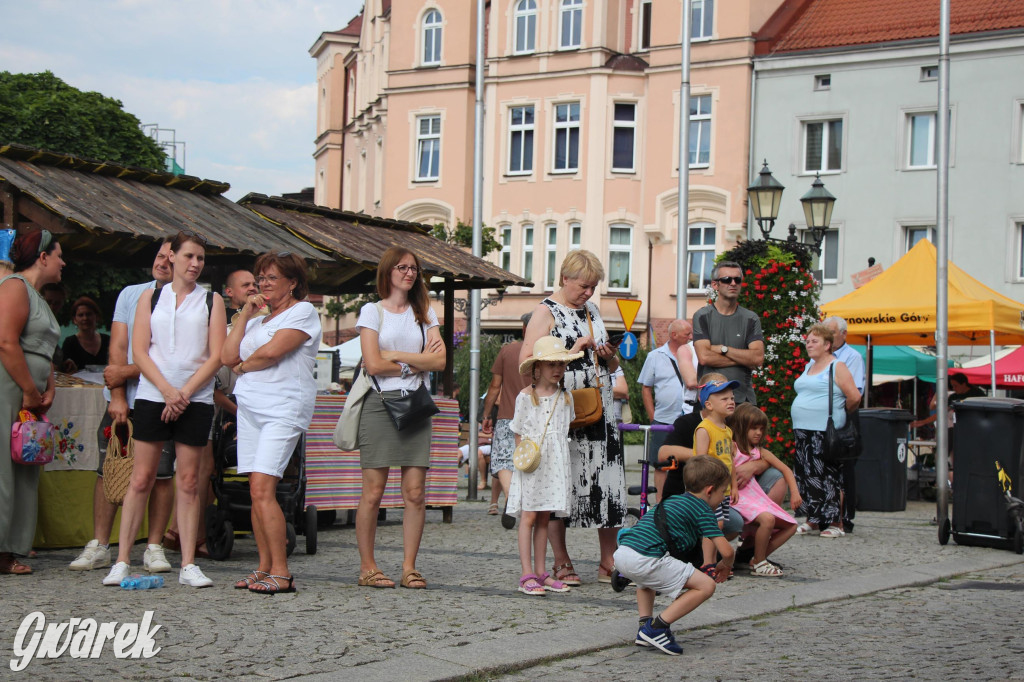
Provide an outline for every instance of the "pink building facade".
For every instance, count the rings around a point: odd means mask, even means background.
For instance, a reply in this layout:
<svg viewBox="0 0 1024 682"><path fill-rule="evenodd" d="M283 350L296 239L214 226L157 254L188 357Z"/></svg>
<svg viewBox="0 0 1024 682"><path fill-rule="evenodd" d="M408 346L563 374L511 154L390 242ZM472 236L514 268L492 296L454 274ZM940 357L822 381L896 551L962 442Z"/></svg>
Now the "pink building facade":
<svg viewBox="0 0 1024 682"><path fill-rule="evenodd" d="M645 302L633 331L643 331L649 318L657 331L676 315L676 244L680 82L681 2L674 0L494 0L487 9L483 217L503 246L488 259L535 282L533 287L506 291L502 302L483 310L484 331L517 329L520 317L557 286L557 268L570 249L583 248L598 254L607 274L595 296L610 327L620 326L615 298L635 298ZM426 224L471 222L474 112L475 4L465 0L367 1L364 12L342 31L323 34L309 52L317 60L319 109L316 149L316 203ZM713 257L746 234L753 35L782 0L693 0L691 86L688 317L704 303L704 289Z"/></svg>

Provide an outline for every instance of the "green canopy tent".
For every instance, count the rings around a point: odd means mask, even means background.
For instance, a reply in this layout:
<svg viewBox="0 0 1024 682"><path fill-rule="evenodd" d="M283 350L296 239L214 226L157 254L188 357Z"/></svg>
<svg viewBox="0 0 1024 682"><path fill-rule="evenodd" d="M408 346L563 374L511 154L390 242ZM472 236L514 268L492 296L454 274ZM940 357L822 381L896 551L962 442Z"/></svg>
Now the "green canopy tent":
<svg viewBox="0 0 1024 682"><path fill-rule="evenodd" d="M873 385L893 381L909 380L915 378L931 383L936 381L936 371L935 356L918 351L908 346L873 346ZM867 353L866 346L851 345L866 360ZM953 366L952 360L948 366Z"/></svg>

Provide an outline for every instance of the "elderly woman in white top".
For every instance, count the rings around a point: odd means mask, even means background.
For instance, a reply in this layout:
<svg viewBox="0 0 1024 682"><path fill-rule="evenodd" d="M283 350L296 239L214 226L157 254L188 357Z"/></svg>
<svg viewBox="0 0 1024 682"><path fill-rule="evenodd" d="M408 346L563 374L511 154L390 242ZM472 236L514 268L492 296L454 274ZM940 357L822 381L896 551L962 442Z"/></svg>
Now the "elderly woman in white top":
<svg viewBox="0 0 1024 682"><path fill-rule="evenodd" d="M104 585L116 586L130 571L130 553L141 524L149 494L154 484L163 443L169 440L175 441L176 469L176 512L181 542L181 569L178 583L194 587L206 587L213 584L194 562L199 514L198 479L200 460L209 437L213 419L213 377L221 365L220 353L226 334L226 313L221 297L198 286L197 281L204 267L206 240L192 232L180 232L171 244L172 281L161 289L145 291L139 299L132 336L133 358L141 373L134 408L135 457L130 485L124 500L119 536L118 560L103 581ZM151 545L144 554L144 567L148 568Z"/></svg>
<svg viewBox="0 0 1024 682"><path fill-rule="evenodd" d="M322 333L319 314L307 300L306 264L297 256L289 253L265 253L258 258L254 269L261 292L248 297L222 350L221 359L240 376L233 391L238 403L238 473L248 473L252 501L251 520L259 554L259 567L235 583L235 588L265 594L294 591L294 580L287 564L285 517L276 497L277 486L297 444L311 423L317 391L314 368ZM270 308L269 316L258 315L265 306Z"/></svg>

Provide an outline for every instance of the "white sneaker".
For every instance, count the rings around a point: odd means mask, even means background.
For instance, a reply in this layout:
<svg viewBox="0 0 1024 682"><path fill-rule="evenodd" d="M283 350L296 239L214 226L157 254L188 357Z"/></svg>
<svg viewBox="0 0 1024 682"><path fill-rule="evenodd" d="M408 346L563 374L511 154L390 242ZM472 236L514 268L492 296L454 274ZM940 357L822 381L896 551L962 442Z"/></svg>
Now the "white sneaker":
<svg viewBox="0 0 1024 682"><path fill-rule="evenodd" d="M108 586L119 586L122 580L128 576L130 568L129 564L124 562L116 562L108 574L102 581L103 585Z"/></svg>
<svg viewBox="0 0 1024 682"><path fill-rule="evenodd" d="M146 570L152 573L170 572L172 568L170 563L166 559L163 547L158 544L149 544L144 553L143 563Z"/></svg>
<svg viewBox="0 0 1024 682"><path fill-rule="evenodd" d="M179 583L185 585L198 588L211 586L214 582L202 573L201 569L194 563L186 566L181 569L179 575Z"/></svg>
<svg viewBox="0 0 1024 682"><path fill-rule="evenodd" d="M105 567L109 565L111 560L110 550L108 546L100 545L97 539L92 539L85 547L78 557L69 564L69 569L79 571L90 570Z"/></svg>

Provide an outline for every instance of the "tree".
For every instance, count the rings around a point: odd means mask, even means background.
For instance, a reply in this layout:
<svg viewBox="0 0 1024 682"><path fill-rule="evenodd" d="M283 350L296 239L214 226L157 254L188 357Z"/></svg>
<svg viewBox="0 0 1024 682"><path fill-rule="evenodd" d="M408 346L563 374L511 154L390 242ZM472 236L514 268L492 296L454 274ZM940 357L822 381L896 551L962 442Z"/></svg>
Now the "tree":
<svg viewBox="0 0 1024 682"><path fill-rule="evenodd" d="M84 92L68 85L50 71L34 74L19 74L3 71L0 75L0 143L18 143L52 151L160 171L165 170L166 155L157 143L141 131L140 122L135 116L125 111L121 102L96 92Z"/></svg>
<svg viewBox="0 0 1024 682"><path fill-rule="evenodd" d="M454 227L449 229L443 222L435 224L430 235L447 242L466 248L472 249L473 228L471 224L467 225L459 219ZM482 248L481 255L485 256L494 251L499 250L503 247L495 238L495 228L482 225Z"/></svg>

